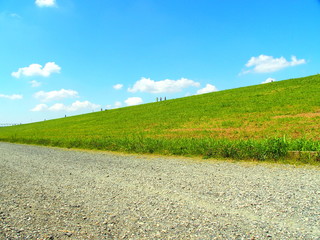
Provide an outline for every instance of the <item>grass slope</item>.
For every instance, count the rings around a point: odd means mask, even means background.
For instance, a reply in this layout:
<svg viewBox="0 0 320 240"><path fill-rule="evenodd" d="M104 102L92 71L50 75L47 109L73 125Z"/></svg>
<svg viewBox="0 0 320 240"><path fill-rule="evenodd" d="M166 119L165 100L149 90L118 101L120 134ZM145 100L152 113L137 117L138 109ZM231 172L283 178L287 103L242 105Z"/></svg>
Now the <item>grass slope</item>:
<svg viewBox="0 0 320 240"><path fill-rule="evenodd" d="M285 157L289 151L315 151L320 152L320 138L319 134L320 118L320 75L312 76L229 90L141 105L105 111L35 123L10 127L0 128L0 140L5 141L41 144L46 145L135 152L146 152L166 154L191 155L201 155L209 157L228 157L241 159L250 158L262 160L269 159L277 159ZM319 153L312 153L313 160L319 160ZM306 161L312 161L309 154Z"/></svg>

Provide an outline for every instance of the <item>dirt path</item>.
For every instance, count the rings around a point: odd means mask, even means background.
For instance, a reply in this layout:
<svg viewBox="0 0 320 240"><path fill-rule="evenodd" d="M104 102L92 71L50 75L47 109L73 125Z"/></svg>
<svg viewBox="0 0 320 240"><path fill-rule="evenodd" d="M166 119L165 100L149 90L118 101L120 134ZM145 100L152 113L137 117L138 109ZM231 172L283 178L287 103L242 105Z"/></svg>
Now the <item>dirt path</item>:
<svg viewBox="0 0 320 240"><path fill-rule="evenodd" d="M258 165L241 163L191 161L171 158L129 156L106 153L93 153L5 143L0 143L0 239L176 239L320 239L320 170L315 168L297 168L290 166L263 164Z"/></svg>

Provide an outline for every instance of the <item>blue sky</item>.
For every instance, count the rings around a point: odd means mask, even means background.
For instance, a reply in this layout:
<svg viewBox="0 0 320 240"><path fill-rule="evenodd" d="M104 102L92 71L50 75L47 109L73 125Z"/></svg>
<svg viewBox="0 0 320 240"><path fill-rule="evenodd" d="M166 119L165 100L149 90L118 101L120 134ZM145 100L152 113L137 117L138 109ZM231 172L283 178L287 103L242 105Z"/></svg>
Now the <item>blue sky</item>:
<svg viewBox="0 0 320 240"><path fill-rule="evenodd" d="M277 81L320 73L320 0L241 0L202 0L198 1L176 0L28 0L2 0L0 6L0 123L25 123L73 115L131 105L152 102L158 97L176 98L208 92L259 84L273 80Z"/></svg>

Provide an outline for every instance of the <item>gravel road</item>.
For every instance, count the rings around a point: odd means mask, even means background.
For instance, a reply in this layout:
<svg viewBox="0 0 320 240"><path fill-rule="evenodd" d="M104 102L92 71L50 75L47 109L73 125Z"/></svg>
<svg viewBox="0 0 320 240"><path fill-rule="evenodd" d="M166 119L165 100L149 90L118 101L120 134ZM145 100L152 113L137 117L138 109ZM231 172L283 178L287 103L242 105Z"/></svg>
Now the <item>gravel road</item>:
<svg viewBox="0 0 320 240"><path fill-rule="evenodd" d="M4 143L0 143L0 239L320 239L320 172L319 168L267 164L237 163L218 161L208 161L152 156L142 156L68 150Z"/></svg>

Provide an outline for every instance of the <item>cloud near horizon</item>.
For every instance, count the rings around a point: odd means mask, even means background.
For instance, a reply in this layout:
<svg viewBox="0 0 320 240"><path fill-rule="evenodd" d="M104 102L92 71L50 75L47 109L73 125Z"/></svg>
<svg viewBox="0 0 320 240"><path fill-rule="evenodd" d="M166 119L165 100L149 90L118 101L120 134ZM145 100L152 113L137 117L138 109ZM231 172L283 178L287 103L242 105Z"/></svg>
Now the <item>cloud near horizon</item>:
<svg viewBox="0 0 320 240"><path fill-rule="evenodd" d="M199 87L200 83L184 78L182 78L178 80L173 80L167 79L159 81L155 81L150 79L151 78L146 78L142 77L141 79L136 82L132 88L128 88L128 91L134 93L138 92L155 93L173 93L182 91L184 88L191 87Z"/></svg>
<svg viewBox="0 0 320 240"><path fill-rule="evenodd" d="M128 98L128 99L124 101L128 107L129 106L130 106L142 104L143 102L142 98L138 97L132 97Z"/></svg>
<svg viewBox="0 0 320 240"><path fill-rule="evenodd" d="M108 104L107 106L106 104L106 109L114 109L122 107L123 104L121 103L123 102L117 101L113 104L115 105Z"/></svg>
<svg viewBox="0 0 320 240"><path fill-rule="evenodd" d="M123 105L122 104L120 101L116 101L114 105L116 109L117 108L119 108Z"/></svg>
<svg viewBox="0 0 320 240"><path fill-rule="evenodd" d="M47 62L43 68L42 65L38 64L31 64L27 67L19 68L17 72L12 72L12 74L11 75L16 78L20 78L22 76L28 76L26 77L37 76L48 77L53 73L60 73L61 67L59 66L54 62Z"/></svg>
<svg viewBox="0 0 320 240"><path fill-rule="evenodd" d="M38 7L52 7L56 5L56 1L54 0L36 0L35 3Z"/></svg>
<svg viewBox="0 0 320 240"><path fill-rule="evenodd" d="M18 100L23 98L23 96L18 94L14 94L10 95L0 94L0 98L3 98L11 100Z"/></svg>
<svg viewBox="0 0 320 240"><path fill-rule="evenodd" d="M244 65L248 68L252 68L248 70L243 70L241 74L254 73L268 73L278 71L285 68L294 66L307 63L305 59L297 59L296 56L292 56L290 61L286 60L284 57L276 58L272 57L274 56L261 55L257 57L251 57L249 61Z"/></svg>
<svg viewBox="0 0 320 240"><path fill-rule="evenodd" d="M205 84L207 85L203 88L198 90L196 94L201 94L213 92L219 91L218 90L215 86L210 84Z"/></svg>
<svg viewBox="0 0 320 240"><path fill-rule="evenodd" d="M270 78L267 78L266 80L261 83L262 84L264 84L274 82L277 80L273 78L268 77Z"/></svg>
<svg viewBox="0 0 320 240"><path fill-rule="evenodd" d="M38 99L43 102L47 102L51 101L60 100L66 98L72 98L79 97L78 92L73 90L70 90L62 89L58 91L52 91L48 92L40 91L34 94L34 96L37 100Z"/></svg>
<svg viewBox="0 0 320 240"><path fill-rule="evenodd" d="M57 103L49 107L47 104L39 104L32 109L30 110L34 112L45 111L53 111L58 112L56 111L74 112L82 110L90 110L90 111L99 109L100 107L101 109L101 105L90 103L92 102L86 101L82 101L84 102L79 101L75 101L75 102L68 106L65 105L61 103Z"/></svg>

